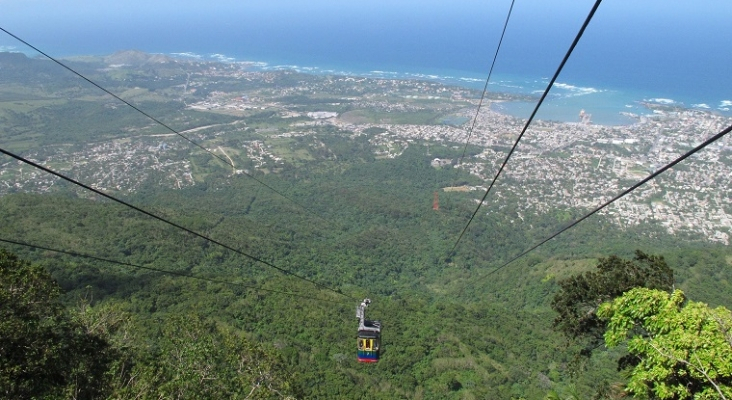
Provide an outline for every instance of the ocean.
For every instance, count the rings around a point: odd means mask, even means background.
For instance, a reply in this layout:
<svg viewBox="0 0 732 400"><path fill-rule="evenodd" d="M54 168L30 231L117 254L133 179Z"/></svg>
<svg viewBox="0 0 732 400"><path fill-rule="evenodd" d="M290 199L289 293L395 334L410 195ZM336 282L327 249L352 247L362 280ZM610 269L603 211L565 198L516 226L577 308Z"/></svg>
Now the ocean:
<svg viewBox="0 0 732 400"><path fill-rule="evenodd" d="M216 8L197 0L174 2L163 1L153 6L139 1L140 8L116 6L112 4L81 7L59 7L41 15L17 4L0 18L0 25L55 57L89 54L102 55L126 49L218 60L255 62L260 68L289 68L311 73L335 73L378 77L428 79L479 89L484 86L510 2L493 0L463 0L455 2L394 0L353 1L315 0L308 2L281 0L242 2L224 1ZM724 15L732 15L732 6L719 0L682 1L671 6L659 0L639 2L620 1L603 3L536 117L543 119L577 122L580 109L592 115L593 123L616 125L634 122L624 114L650 112L640 104L645 101L701 109L731 115L732 103L732 47ZM545 88L593 3L586 0L549 2L538 0L517 1L489 84L489 91L538 94ZM534 104L517 102L494 104L496 110L525 118L529 116ZM19 43L5 34L0 39L0 49L29 52Z"/></svg>

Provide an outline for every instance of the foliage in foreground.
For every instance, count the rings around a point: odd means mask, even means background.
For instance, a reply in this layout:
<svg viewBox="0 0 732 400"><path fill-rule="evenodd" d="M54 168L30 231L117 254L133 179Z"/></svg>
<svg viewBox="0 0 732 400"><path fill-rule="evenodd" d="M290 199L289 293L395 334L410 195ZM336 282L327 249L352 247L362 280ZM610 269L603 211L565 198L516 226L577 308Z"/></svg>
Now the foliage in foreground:
<svg viewBox="0 0 732 400"><path fill-rule="evenodd" d="M14 255L0 249L0 398L65 398L88 399L101 397L107 393L107 379L106 372L117 353L104 338L87 331L83 325L71 315L59 301L60 289L44 269L19 259Z"/></svg>
<svg viewBox="0 0 732 400"><path fill-rule="evenodd" d="M14 399L35 398L51 399L144 398L172 399L177 398L249 398L254 399L285 398L290 390L288 379L273 353L239 335L230 328L194 314L177 315L146 322L137 321L118 307L101 305L93 309L87 305L78 310L69 310L59 300L60 288L46 271L0 248L0 398Z"/></svg>
<svg viewBox="0 0 732 400"><path fill-rule="evenodd" d="M153 337L144 338L140 333L142 326L136 326L136 332L130 333L138 339L133 342L119 336L114 338L118 344L128 349L127 357L118 359L112 371L118 378L113 381L113 397L123 399L151 398L180 399L184 398L233 399L243 398L254 399L288 398L289 384L282 367L274 356L260 345L255 344L228 328L196 314L183 314L156 321L159 326Z"/></svg>
<svg viewBox="0 0 732 400"><path fill-rule="evenodd" d="M732 399L732 313L724 307L710 308L705 303L686 301L683 292L676 290L670 294L661 291L644 288L635 288L612 302L601 305L597 315L608 323L608 329L605 335L606 344L611 347L626 343L629 353L638 358L639 362L632 370L626 390L641 399Z"/></svg>

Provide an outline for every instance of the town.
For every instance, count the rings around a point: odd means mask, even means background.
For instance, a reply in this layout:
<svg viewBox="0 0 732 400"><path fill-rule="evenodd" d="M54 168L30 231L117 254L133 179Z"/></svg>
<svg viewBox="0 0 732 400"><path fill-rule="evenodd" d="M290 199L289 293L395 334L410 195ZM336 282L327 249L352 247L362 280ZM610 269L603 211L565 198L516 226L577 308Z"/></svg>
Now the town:
<svg viewBox="0 0 732 400"><path fill-rule="evenodd" d="M328 155L327 146L317 135L327 129L349 139L366 136L377 158L396 158L411 146L439 145L460 149L467 143L482 150L462 158L432 159L433 168L459 168L486 182L465 189L476 193L474 201L479 201L521 131L525 121L499 112L492 105L527 98L491 93L476 116L479 95L474 90L427 81L339 76L309 76L288 71L255 71L245 65L198 65L194 72L186 72L185 82L165 89L182 100L188 112L211 113L230 118L225 122L194 127L183 132L147 134L141 129L123 137L71 146L48 147L31 152L29 158L104 190L133 191L149 180L175 190L193 185L205 175L190 157L203 152L180 139L180 133L216 154L231 161L229 175L235 180L260 171L272 174L288 164L295 165ZM560 209L592 210L731 124L732 119L709 111L649 107L646 115L637 115L634 124L615 126L593 125L582 109L576 122L533 121L486 202L495 203L507 198L518 199L516 219ZM732 143L725 137L600 212L607 219L621 227L654 224L673 234L682 234L728 245L732 228L731 186L732 174ZM0 194L14 192L45 192L55 190L58 179L6 158L0 169ZM225 91L224 80L254 83L250 88ZM308 137L309 147L295 149L293 142ZM267 112L268 120L255 119ZM215 84L217 90L204 89Z"/></svg>

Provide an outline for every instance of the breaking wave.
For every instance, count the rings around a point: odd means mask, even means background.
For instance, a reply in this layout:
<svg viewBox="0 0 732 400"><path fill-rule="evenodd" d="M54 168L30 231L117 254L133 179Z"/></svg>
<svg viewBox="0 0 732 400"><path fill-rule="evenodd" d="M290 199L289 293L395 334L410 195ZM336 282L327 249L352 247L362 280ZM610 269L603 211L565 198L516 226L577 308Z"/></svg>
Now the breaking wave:
<svg viewBox="0 0 732 400"><path fill-rule="evenodd" d="M556 82L553 86L567 91L571 93L564 95L568 97L580 96L603 92L604 90L599 89L592 87L585 87L577 86L565 83Z"/></svg>
<svg viewBox="0 0 732 400"><path fill-rule="evenodd" d="M649 99L644 99L643 101L651 103L655 103L665 105L670 105L677 104L676 100L665 98L653 98Z"/></svg>

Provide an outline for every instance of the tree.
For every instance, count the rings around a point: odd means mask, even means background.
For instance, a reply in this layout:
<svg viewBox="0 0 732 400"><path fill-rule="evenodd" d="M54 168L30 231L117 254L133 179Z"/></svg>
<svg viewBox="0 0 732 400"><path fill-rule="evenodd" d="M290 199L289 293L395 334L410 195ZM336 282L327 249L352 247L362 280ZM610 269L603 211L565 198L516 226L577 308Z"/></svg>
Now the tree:
<svg viewBox="0 0 732 400"><path fill-rule="evenodd" d="M608 323L605 340L608 347L614 347L626 342L629 353L638 358L638 363L633 368L626 390L641 399L655 398L662 399L732 399L732 313L724 307L710 309L706 304L690 301L686 305L683 292L676 290L670 294L665 292L637 287L611 302L601 305L597 315Z"/></svg>
<svg viewBox="0 0 732 400"><path fill-rule="evenodd" d="M596 311L601 304L620 296L631 288L642 287L671 291L674 283L673 273L662 257L649 255L637 250L634 260L624 260L614 255L607 258L600 259L595 271L591 271L571 277L559 282L560 289L553 298L552 307L559 315L554 319L554 327L571 339L580 342L583 347L582 354L589 356L593 350L604 343L604 335L607 323L596 315Z"/></svg>
<svg viewBox="0 0 732 400"><path fill-rule="evenodd" d="M0 248L0 396L4 398L45 398L49 397L87 399L103 397L108 389L105 373L114 353L104 338L88 332L65 309L59 300L60 288L45 270L20 259Z"/></svg>

